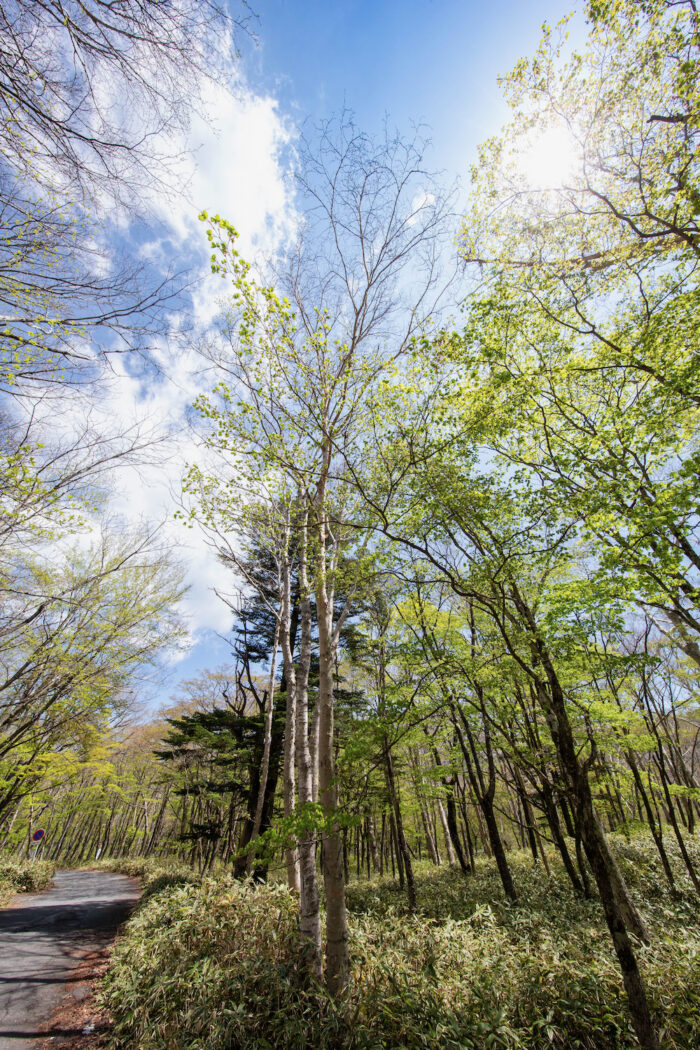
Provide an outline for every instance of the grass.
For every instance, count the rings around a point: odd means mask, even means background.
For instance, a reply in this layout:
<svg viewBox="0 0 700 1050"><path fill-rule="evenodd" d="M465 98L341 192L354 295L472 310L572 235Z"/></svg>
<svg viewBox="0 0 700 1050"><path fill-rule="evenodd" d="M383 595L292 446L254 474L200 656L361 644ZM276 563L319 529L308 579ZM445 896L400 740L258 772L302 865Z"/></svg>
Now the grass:
<svg viewBox="0 0 700 1050"><path fill-rule="evenodd" d="M40 891L49 885L55 873L55 866L52 862L42 860L38 861L0 858L0 906L4 906L10 902L14 896L20 893Z"/></svg>
<svg viewBox="0 0 700 1050"><path fill-rule="evenodd" d="M103 996L115 1021L113 1046L122 1050L268 1050L273 1047L348 1050L482 1050L486 1048L541 1050L620 1050L636 1046L617 967L597 902L577 899L553 862L551 879L522 854L509 857L520 896L516 906L507 904L491 862L481 861L473 878L449 869L418 869L418 911L408 916L400 889L388 878L355 883L348 888L352 985L348 999L338 1006L306 978L299 964L296 900L282 887L237 883L225 877L160 887L140 908L117 947ZM652 934L652 946L638 949L655 1015L667 1050L687 1050L700 1045L700 928L697 898L675 857L679 892L673 896L667 889L651 843L641 840L613 844Z"/></svg>

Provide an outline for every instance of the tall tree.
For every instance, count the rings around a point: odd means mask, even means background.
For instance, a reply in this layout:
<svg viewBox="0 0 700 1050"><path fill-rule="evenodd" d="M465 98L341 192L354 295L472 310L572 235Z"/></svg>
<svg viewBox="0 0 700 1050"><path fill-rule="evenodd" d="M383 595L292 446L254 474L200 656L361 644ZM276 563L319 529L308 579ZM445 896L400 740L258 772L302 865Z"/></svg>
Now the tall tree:
<svg viewBox="0 0 700 1050"><path fill-rule="evenodd" d="M378 144L358 132L346 115L322 127L313 148L306 147L298 184L308 220L296 252L279 268L275 287L258 281L235 249L235 229L216 216L207 230L214 254L213 271L233 277L235 296L224 322L224 340L215 342L209 355L221 376L212 396L200 398L196 407L213 426L207 440L209 447L234 458L242 479L267 477L269 490L277 483L288 506L296 555L309 571L308 588L315 600L319 644L318 761L327 921L326 980L333 993L340 993L348 981L347 931L334 747L334 669L341 628L350 611L359 561L347 575L348 552L362 542L361 520L355 521L344 456L351 456L361 427L368 390L424 329L440 295L437 262L445 230L446 204L422 166L422 145L387 135ZM303 673L296 724L306 733ZM310 914L317 911L313 874L309 865ZM296 742L300 765L306 767L306 740ZM339 610L334 599L341 591L348 597ZM307 600L300 582L300 602Z"/></svg>

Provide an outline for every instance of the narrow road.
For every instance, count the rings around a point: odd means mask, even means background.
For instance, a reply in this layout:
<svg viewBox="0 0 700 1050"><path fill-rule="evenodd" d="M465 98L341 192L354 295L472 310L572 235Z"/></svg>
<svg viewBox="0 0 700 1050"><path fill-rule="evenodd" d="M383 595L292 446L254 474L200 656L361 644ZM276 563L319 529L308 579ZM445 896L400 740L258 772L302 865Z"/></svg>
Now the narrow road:
<svg viewBox="0 0 700 1050"><path fill-rule="evenodd" d="M118 927L128 916L140 892L136 882L124 876L98 871L60 871L55 874L53 887L42 893L22 895L7 909L0 911L0 1050L31 1050L42 1035L43 1028L60 1002L71 991L71 975L85 954L105 946L113 938Z"/></svg>

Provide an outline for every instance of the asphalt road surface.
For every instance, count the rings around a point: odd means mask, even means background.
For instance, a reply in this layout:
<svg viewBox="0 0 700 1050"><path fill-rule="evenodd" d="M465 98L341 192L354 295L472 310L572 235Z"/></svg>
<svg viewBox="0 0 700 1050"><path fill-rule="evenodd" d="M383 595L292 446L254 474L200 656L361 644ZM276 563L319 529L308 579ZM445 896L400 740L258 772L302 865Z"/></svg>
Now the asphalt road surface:
<svg viewBox="0 0 700 1050"><path fill-rule="evenodd" d="M108 944L113 938L119 925L127 918L139 894L138 884L125 876L99 871L60 871L55 874L53 887L40 893L20 895L9 909L0 910L0 1050L30 1050L43 1034L42 1030L58 1005L71 990L72 975L84 955Z"/></svg>

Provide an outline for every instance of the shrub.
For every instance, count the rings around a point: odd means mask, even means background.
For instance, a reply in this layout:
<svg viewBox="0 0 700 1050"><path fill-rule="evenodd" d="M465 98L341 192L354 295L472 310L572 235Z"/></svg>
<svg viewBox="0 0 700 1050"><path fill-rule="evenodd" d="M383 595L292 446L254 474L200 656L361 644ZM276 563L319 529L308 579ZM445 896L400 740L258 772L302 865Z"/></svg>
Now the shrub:
<svg viewBox="0 0 700 1050"><path fill-rule="evenodd" d="M50 884L56 869L54 864L44 860L34 861L14 859L0 859L0 905L7 904L17 893L37 892L45 888Z"/></svg>
<svg viewBox="0 0 700 1050"><path fill-rule="evenodd" d="M296 902L281 886L259 886L227 880L204 879L199 886L181 885L154 896L137 912L115 950L104 993L105 1003L114 1018L114 1045L120 1047L160 1048L185 1047L209 1048L268 1047L279 1045L306 1045L283 1040L282 1032L289 1022L303 1034L305 1023L304 996L301 992Z"/></svg>
<svg viewBox="0 0 700 1050"><path fill-rule="evenodd" d="M483 1050L632 1050L637 1044L630 1024L623 987L598 903L575 898L562 872L553 865L551 878L522 854L509 856L520 898L515 907L505 900L493 867L483 860L472 878L448 868L418 870L418 909L410 916L397 886L386 878L353 884L348 889L352 983L348 998L338 1006L300 971L296 900L282 887L208 878L199 885L168 886L148 900L128 926L107 981L105 999L115 1021L114 1046L124 1050L298 1050ZM685 1050L700 1045L700 930L695 899L686 889L680 866L677 894L666 890L653 849L645 840L615 845L624 867L635 868L635 891L652 934L652 947L638 949L653 1006L667 1050Z"/></svg>

